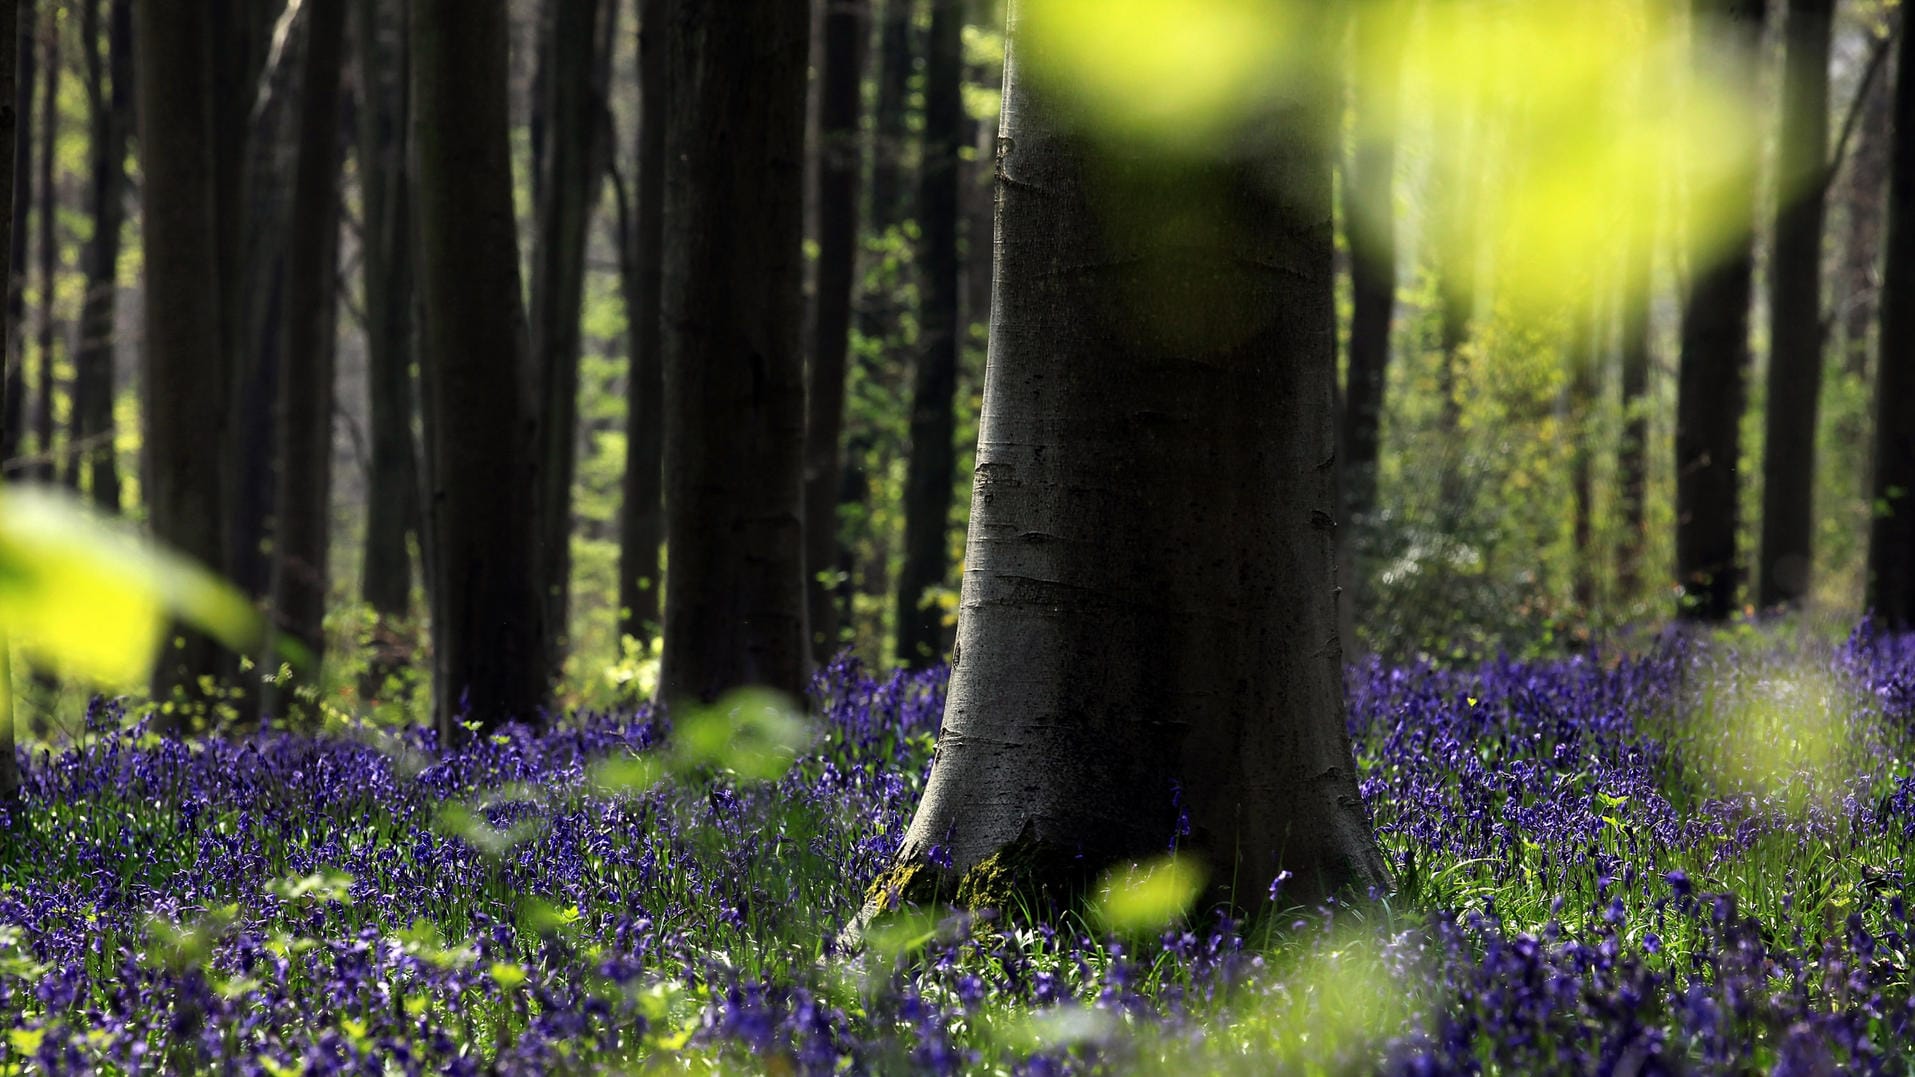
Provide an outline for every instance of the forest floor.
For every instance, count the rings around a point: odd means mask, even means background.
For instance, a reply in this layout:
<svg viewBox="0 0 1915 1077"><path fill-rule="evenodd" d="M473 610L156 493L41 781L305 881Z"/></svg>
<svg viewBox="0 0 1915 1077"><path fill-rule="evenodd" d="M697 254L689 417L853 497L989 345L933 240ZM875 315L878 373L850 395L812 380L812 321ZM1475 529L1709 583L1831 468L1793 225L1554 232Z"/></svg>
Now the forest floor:
<svg viewBox="0 0 1915 1077"><path fill-rule="evenodd" d="M1745 635L1736 643L1663 642L1644 656L1440 669L1372 664L1351 671L1351 718L1367 799L1399 888L1381 904L1292 911L1255 927L1169 919L1139 936L1076 920L1029 929L959 914L908 914L873 931L859 954L833 944L892 850L922 787L943 695L943 674L872 676L843 663L819 677L814 735L790 769L709 753L647 712L576 715L546 734L515 728L446 754L421 732L371 730L318 739L273 732L187 744L159 739L114 707L96 708L79 743L29 760L25 806L0 859L0 1072L524 1073L623 1070L801 1073L1604 1072L1907 1072L1915 1023L1906 863L1915 818L1915 638L1879 638L1864 628L1839 647Z"/></svg>

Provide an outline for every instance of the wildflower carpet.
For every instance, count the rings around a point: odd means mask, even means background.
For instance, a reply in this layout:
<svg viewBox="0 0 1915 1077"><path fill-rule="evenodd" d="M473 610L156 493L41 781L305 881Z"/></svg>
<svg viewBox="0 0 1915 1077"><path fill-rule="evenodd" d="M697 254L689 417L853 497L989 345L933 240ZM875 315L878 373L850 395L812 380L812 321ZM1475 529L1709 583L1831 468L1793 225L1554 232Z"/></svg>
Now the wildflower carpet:
<svg viewBox="0 0 1915 1077"><path fill-rule="evenodd" d="M878 926L854 952L835 942L894 848L924 780L942 700L942 674L872 676L842 661L816 681L817 733L788 769L685 759L668 721L650 712L574 715L541 735L518 727L450 753L421 732L360 730L319 739L272 732L189 744L159 739L113 705L96 705L75 744L26 758L26 796L0 859L0 1072L503 1073L626 1071L819 1073L1710 1072L1909 1072L1915 1024L1905 860L1915 822L1915 642L1863 629L1838 648L1746 637L1740 644L1663 642L1642 658L1489 664L1457 671L1373 664L1351 672L1352 723L1369 807L1399 883L1396 893L1360 905L1291 910L1248 926L1194 912L1140 936L1073 919L1045 925L927 909Z"/></svg>

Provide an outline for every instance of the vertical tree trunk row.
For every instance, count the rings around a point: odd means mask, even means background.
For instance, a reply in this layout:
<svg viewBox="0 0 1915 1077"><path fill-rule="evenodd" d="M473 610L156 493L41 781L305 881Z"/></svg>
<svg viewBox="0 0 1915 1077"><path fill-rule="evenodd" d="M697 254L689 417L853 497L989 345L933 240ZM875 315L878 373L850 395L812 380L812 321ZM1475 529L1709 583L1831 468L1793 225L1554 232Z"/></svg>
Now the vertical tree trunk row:
<svg viewBox="0 0 1915 1077"><path fill-rule="evenodd" d="M1788 0L1786 19L1781 135L1778 150L1778 199L1772 260L1768 276L1771 326L1766 409L1757 605L1798 607L1808 599L1811 581L1815 453L1821 383L1823 336L1821 277L1825 175L1828 153L1828 75L1834 0Z"/></svg>
<svg viewBox="0 0 1915 1077"><path fill-rule="evenodd" d="M1695 204L1731 223L1732 235L1717 258L1693 270L1682 314L1676 438L1676 580L1682 589L1681 616L1706 623L1727 620L1737 609L1741 573L1738 558L1740 424L1745 406L1753 264L1752 244L1756 161L1750 159L1737 177L1691 193ZM1765 0L1694 0L1696 63L1717 68L1727 78L1752 81L1765 10Z"/></svg>
<svg viewBox="0 0 1915 1077"><path fill-rule="evenodd" d="M841 449L852 300L856 280L859 223L858 190L864 162L860 125L865 45L869 32L869 0L826 0L818 157L819 247L815 309L808 371L805 463L806 569L809 619L816 658L826 661L840 645L836 591L822 574L835 567L838 557L838 503L843 455Z"/></svg>
<svg viewBox="0 0 1915 1077"><path fill-rule="evenodd" d="M962 142L962 7L958 0L933 0L926 77L923 155L920 165L918 275L920 281L919 344L912 385L910 452L903 506L905 519L904 558L897 585L897 660L916 668L942 661L945 651L944 609L933 596L947 582L950 509L956 466L954 402L958 361L962 340L960 302L963 269L958 248L960 149Z"/></svg>
<svg viewBox="0 0 1915 1077"><path fill-rule="evenodd" d="M366 526L361 595L376 616L363 696L377 699L388 676L404 667L412 652L406 635L412 583L407 537L416 531L420 485L413 435L414 288L410 172L405 145L409 113L407 83L409 57L402 10L380 0L356 0L360 84L363 96L358 116L358 158L364 221L363 266L367 329L370 447Z"/></svg>
<svg viewBox="0 0 1915 1077"><path fill-rule="evenodd" d="M640 24L637 44L641 99L637 138L633 219L626 241L632 247L625 260L625 290L630 339L630 361L626 459L620 514L619 602L621 635L648 642L661 626L660 549L665 533L663 494L664 419L663 344L661 313L665 237L663 228L667 125L671 99L665 53L667 0L638 0Z"/></svg>
<svg viewBox="0 0 1915 1077"><path fill-rule="evenodd" d="M1894 131L1890 170L1877 377L1873 471L1874 515L1869 537L1867 603L1877 617L1891 630L1915 629L1915 405L1915 308L1901 298L1915 293L1915 76L1915 28L1905 25L1897 43L1897 75L1894 92Z"/></svg>
<svg viewBox="0 0 1915 1077"><path fill-rule="evenodd" d="M426 507L434 644L435 721L444 738L457 738L463 719L488 729L510 719L535 719L545 699L547 655L535 543L533 384L530 369L513 204L507 92L508 40L505 0L417 0L411 7L413 128L419 279L423 324L421 368L429 496Z"/></svg>
<svg viewBox="0 0 1915 1077"><path fill-rule="evenodd" d="M663 289L667 541L673 583L667 591L660 693L666 701L709 700L738 685L761 684L797 697L804 690L810 647L805 625L802 519L804 407L802 260L803 168L809 5L768 0L711 6L696 0L671 0L667 9L667 60L674 116L667 128L665 218L672 226Z"/></svg>
<svg viewBox="0 0 1915 1077"><path fill-rule="evenodd" d="M277 481L273 521L272 626L279 638L296 644L308 659L294 683L317 684L325 647L324 616L327 605L336 318L335 300L338 252L341 72L344 64L347 0L308 0L307 36L297 126L297 152L287 253L287 336L277 404ZM298 705L283 695L274 705L282 714Z"/></svg>
<svg viewBox="0 0 1915 1077"><path fill-rule="evenodd" d="M54 482L58 472L54 441L56 381L55 346L57 335L54 303L57 281L58 247L56 225L58 210L55 160L59 128L58 97L62 62L57 11L48 7L39 35L44 50L38 136L41 144L36 159L40 208L37 219L40 290L38 320L36 399L33 411L37 461L30 474L40 482Z"/></svg>
<svg viewBox="0 0 1915 1077"><path fill-rule="evenodd" d="M84 0L81 31L88 78L90 121L90 172L89 201L94 230L83 254L86 282L81 311L72 403L74 442L82 449L69 460L75 487L86 483L94 506L112 514L120 511L120 478L114 442L113 396L117 345L115 321L119 263L125 219L126 159L133 115L132 0L106 0L106 55L101 56L101 0Z"/></svg>
<svg viewBox="0 0 1915 1077"><path fill-rule="evenodd" d="M546 674L556 682L567 636L573 486L577 468L579 365L587 230L604 174L599 145L603 128L594 94L600 0L562 0L551 6L541 109L547 126L539 168L543 170L537 189L538 228L531 291L533 360L538 371L539 451L537 542L547 644Z"/></svg>

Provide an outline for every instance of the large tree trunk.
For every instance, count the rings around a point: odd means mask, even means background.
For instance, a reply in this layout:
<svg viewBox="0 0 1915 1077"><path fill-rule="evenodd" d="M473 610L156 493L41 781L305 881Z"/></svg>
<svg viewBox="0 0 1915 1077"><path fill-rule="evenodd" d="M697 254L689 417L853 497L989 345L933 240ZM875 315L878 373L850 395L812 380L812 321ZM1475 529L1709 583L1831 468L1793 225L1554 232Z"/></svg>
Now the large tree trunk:
<svg viewBox="0 0 1915 1077"><path fill-rule="evenodd" d="M1774 252L1769 273L1771 337L1766 406L1758 605L1799 607L1807 599L1811 585L1815 448L1822 369L1821 269L1828 131L1828 75L1834 0L1788 0L1786 45Z"/></svg>
<svg viewBox="0 0 1915 1077"><path fill-rule="evenodd" d="M0 418L0 463L10 464L19 458L26 424L25 333L25 277L27 266L33 154L31 123L15 123L11 184L14 196L10 207L9 260L11 271L6 281L8 334L2 339L6 354L3 414ZM18 12L19 32L15 33L16 55L15 109L17 117L29 117L35 96L37 51L35 47L36 5L34 0L21 0Z"/></svg>
<svg viewBox="0 0 1915 1077"><path fill-rule="evenodd" d="M144 396L145 492L152 529L160 540L216 571L226 564L227 515L221 475L229 420L228 381L222 359L220 265L214 175L214 88L208 73L212 36L206 12L199 6L139 0L136 38L142 183L145 283ZM153 695L161 700L225 670L219 647L207 634L181 627L181 646L167 648L156 665Z"/></svg>
<svg viewBox="0 0 1915 1077"><path fill-rule="evenodd" d="M58 473L54 442L56 382L55 350L57 333L54 303L59 252L55 226L58 213L55 158L59 131L58 97L62 62L57 12L49 8L40 34L44 49L38 137L41 145L36 159L40 208L38 216L39 294L36 395L34 418L37 461L30 474L40 482L53 483Z"/></svg>
<svg viewBox="0 0 1915 1077"><path fill-rule="evenodd" d="M90 117L90 207L94 229L84 253L86 281L75 364L73 411L74 442L81 450L72 457L73 485L81 486L83 473L94 505L109 513L120 512L120 479L114 441L113 407L118 269L125 220L126 158L132 121L132 0L110 0L105 30L107 54L101 56L101 0L84 0L81 30L88 81Z"/></svg>
<svg viewBox="0 0 1915 1077"><path fill-rule="evenodd" d="M4 637L0 637L0 806L10 806L18 802L21 782L16 751L10 649ZM6 42L18 40L21 3L16 0L0 0L0 102L15 98L21 51L5 49ZM18 108L0 110L0 207L10 206L18 193L11 155L18 153L18 135L23 126L19 121L25 110ZM11 234L0 234L0 258L10 257L12 251ZM0 342L10 339L11 329L5 317L0 317ZM16 225L15 215L0 216L0 227L11 231ZM11 264L0 264L0 280L11 280ZM0 410L0 423L10 428L11 416ZM7 442L8 429L0 427L0 445Z"/></svg>
<svg viewBox="0 0 1915 1077"><path fill-rule="evenodd" d="M662 330L660 307L663 282L663 218L669 97L665 53L666 0L640 0L638 51L641 100L633 213L628 239L632 249L626 260L626 299L630 331L630 361L626 459L620 515L620 635L648 642L660 628L660 547L664 537L663 474L664 439Z"/></svg>
<svg viewBox="0 0 1915 1077"><path fill-rule="evenodd" d="M307 0L309 11L287 262L288 310L284 368L279 379L277 472L271 589L274 632L300 647L310 663L297 670L298 683L317 683L325 647L323 620L327 604L336 313L335 301L339 218L340 108L347 0ZM283 688L269 705L283 715L293 707Z"/></svg>
<svg viewBox="0 0 1915 1077"><path fill-rule="evenodd" d="M364 224L363 262L369 377L370 460L361 595L376 616L362 695L377 699L388 676L407 666L413 650L408 627L412 582L408 535L417 538L419 483L412 428L414 390L411 369L415 349L413 313L414 300L409 179L405 134L408 120L407 63L403 7L375 0L357 0L356 11L362 103L359 114L358 149Z"/></svg>
<svg viewBox="0 0 1915 1077"><path fill-rule="evenodd" d="M879 0L877 86L873 117L874 121L872 176L870 191L870 226L879 235L908 218L910 206L903 168L909 139L908 126L909 85L916 63L912 39L912 22L918 0Z"/></svg>
<svg viewBox="0 0 1915 1077"><path fill-rule="evenodd" d="M539 581L544 599L548 651L546 671L556 684L567 636L573 489L577 458L579 367L587 226L605 174L599 148L602 125L594 95L598 0L561 0L553 6L543 107L548 124L538 207L539 227L532 283L533 356L539 373L539 427L538 525Z"/></svg>
<svg viewBox="0 0 1915 1077"><path fill-rule="evenodd" d="M670 0L666 49L674 112L668 129L665 219L672 226L664 282L667 520L672 579L667 595L660 695L667 701L714 698L737 685L761 684L798 697L805 687L808 657L803 570L802 473L804 414L801 247L805 86L809 25L808 5L781 0L743 0L713 7L695 0Z"/></svg>
<svg viewBox="0 0 1915 1077"><path fill-rule="evenodd" d="M1915 294L1915 76L1915 33L1905 26L1896 47L1898 72L1894 92L1894 126L1882 295L1876 397L1873 499L1876 509L1870 532L1868 604L1884 625L1900 631L1915 628L1915 406L1915 308L1894 298Z"/></svg>
<svg viewBox="0 0 1915 1077"><path fill-rule="evenodd" d="M919 346L913 381L910 452L904 500L905 529L904 560L898 579L896 656L899 662L917 668L943 660L945 648L944 609L931 598L946 583L948 572L949 517L956 468L954 400L961 334L960 313L962 269L957 242L962 133L962 8L958 0L934 0L928 53L923 157L920 166L918 273L921 289Z"/></svg>
<svg viewBox="0 0 1915 1077"><path fill-rule="evenodd" d="M422 377L429 491L427 518L434 646L435 720L443 738L456 738L466 716L488 729L510 719L536 720L546 695L543 601L536 583L533 394L513 211L507 92L507 19L504 0L415 0L411 8L413 127L419 280L423 325Z"/></svg>
<svg viewBox="0 0 1915 1077"><path fill-rule="evenodd" d="M827 0L823 29L823 68L820 109L820 151L817 157L819 201L819 253L807 390L805 500L808 609L815 656L824 662L840 647L836 590L822 574L838 562L838 498L842 482L842 434L852 294L856 279L859 214L858 190L864 159L859 124L869 0Z"/></svg>
<svg viewBox="0 0 1915 1077"><path fill-rule="evenodd" d="M1736 611L1740 576L1738 554L1740 424L1745 406L1753 264L1752 245L1756 161L1749 159L1737 175L1708 189L1691 192L1692 203L1727 222L1732 234L1719 257L1694 270L1682 315L1676 439L1676 579L1684 593L1679 612L1684 618L1708 623L1726 620ZM1720 69L1725 77L1753 82L1766 0L1694 0L1696 62Z"/></svg>
<svg viewBox="0 0 1915 1077"><path fill-rule="evenodd" d="M867 915L899 898L1002 905L1014 890L1048 905L1115 860L1158 855L1171 843L1207 861L1215 895L1254 907L1281 870L1295 873L1286 901L1386 885L1358 790L1345 723L1335 606L1334 327L1328 99L1294 105L1263 127L1271 142L1208 160L1167 161L1150 146L1103 144L1059 125L1054 105L1025 71L1015 5L998 158L997 282L955 664L931 779L892 870L873 885Z"/></svg>

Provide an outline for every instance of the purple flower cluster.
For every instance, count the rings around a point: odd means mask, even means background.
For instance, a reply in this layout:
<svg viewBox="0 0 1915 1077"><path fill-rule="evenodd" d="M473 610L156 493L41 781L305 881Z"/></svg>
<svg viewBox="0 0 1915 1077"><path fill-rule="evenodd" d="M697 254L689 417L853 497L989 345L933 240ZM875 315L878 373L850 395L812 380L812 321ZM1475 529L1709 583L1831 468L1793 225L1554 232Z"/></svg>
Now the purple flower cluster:
<svg viewBox="0 0 1915 1077"><path fill-rule="evenodd" d="M1492 664L1468 670L1372 665L1351 671L1351 719L1367 799L1400 888L1382 903L1293 911L1252 926L1196 919L1139 948L1070 923L1021 927L990 916L928 913L902 943L845 954L833 942L890 856L923 786L942 703L943 673L873 677L848 660L822 671L814 693L823 736L783 779L753 784L711 772L650 787L611 788L594 778L600 760L644 757L672 737L662 714L579 713L542 734L518 727L452 752L416 730L317 739L275 732L188 744L156 738L109 705L96 708L79 743L24 759L27 801L0 862L0 1068L27 1062L47 1072L424 1073L591 1072L684 1055L732 1072L1257 1072L1302 1060L1333 1072L1905 1072L1915 1034L1905 854L1915 830L1915 638L1878 636L1865 627L1838 647L1749 638L1728 647L1668 639L1640 658Z"/></svg>

